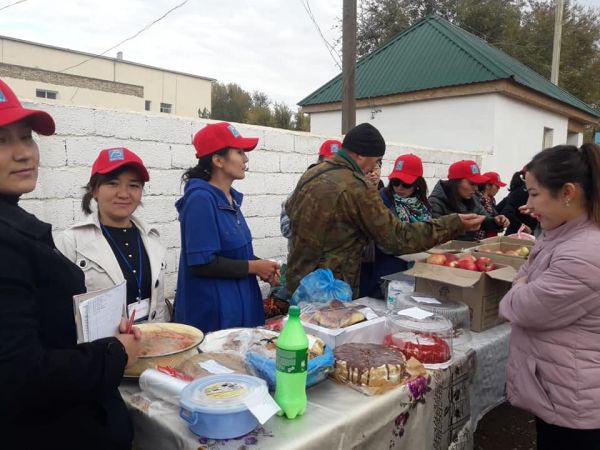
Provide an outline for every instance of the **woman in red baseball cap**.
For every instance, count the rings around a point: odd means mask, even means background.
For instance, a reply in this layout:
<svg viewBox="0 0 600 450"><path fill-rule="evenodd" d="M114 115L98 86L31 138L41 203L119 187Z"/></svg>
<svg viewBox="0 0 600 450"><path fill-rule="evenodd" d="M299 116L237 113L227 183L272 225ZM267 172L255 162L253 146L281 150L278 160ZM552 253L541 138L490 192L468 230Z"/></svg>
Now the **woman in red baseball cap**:
<svg viewBox="0 0 600 450"><path fill-rule="evenodd" d="M0 383L0 434L3 448L118 449L131 449L133 428L125 405L118 391L125 367L136 362L142 334L134 327L134 333L78 344L73 308L73 295L86 292L83 272L55 248L50 226L19 207L20 196L35 190L38 175L39 151L33 132L44 135L53 135L55 128L54 121L46 112L24 108L7 84L0 80L0 256ZM125 322L120 325L120 332L125 333Z"/></svg>
<svg viewBox="0 0 600 450"><path fill-rule="evenodd" d="M176 202L181 230L181 245L175 311L176 322L193 325L205 332L235 327L252 327L263 325L265 321L261 294L256 277L272 284L277 284L279 273L279 264L275 261L259 259L254 255L250 230L241 211L243 195L231 187L233 182L245 178L247 159L246 153L256 147L259 138L244 138L234 126L225 122L208 124L195 134L193 141L199 163L185 172L183 178L185 185L184 196Z"/></svg>
<svg viewBox="0 0 600 450"><path fill-rule="evenodd" d="M110 287L126 281L127 291L127 312L130 317L135 309L135 322L148 321L164 322L170 320L164 297L164 273L166 266L166 250L160 243L158 231L134 214L141 202L144 184L149 181L149 174L142 160L131 150L121 147L103 149L94 162L82 201L82 209L87 218L61 233L57 240L57 246L63 254L80 267L85 275L86 286L88 291ZM91 206L93 200L96 205L95 211Z"/></svg>
<svg viewBox="0 0 600 450"><path fill-rule="evenodd" d="M495 197L499 190L501 188L506 186L506 184L500 180L500 175L496 172L491 171L482 174L484 177L488 178L488 182L480 184L476 193L477 197L481 204L488 214L489 216L494 217L499 214L496 204ZM497 236L497 231L491 231L479 230L476 234L478 240L479 240L489 237Z"/></svg>
<svg viewBox="0 0 600 450"><path fill-rule="evenodd" d="M389 182L387 186L380 189L379 193L385 205L403 222L410 223L429 221L432 217L431 210L427 197L428 190L426 181L423 177L423 166L421 158L413 154L400 155L395 161L392 172L388 176ZM361 271L361 294L374 296L381 295L379 287L381 277L389 274L403 271L409 269L406 262L392 255L386 253L377 247L375 251L375 260L370 280L364 279ZM368 287L363 290L364 284Z"/></svg>
<svg viewBox="0 0 600 450"><path fill-rule="evenodd" d="M478 185L487 183L489 179L485 176L481 175L479 167L474 160L461 160L450 165L448 172L448 180L438 182L434 188L429 198L434 218L454 213L472 213L487 216L481 225L481 230L500 232L510 224L504 215L490 216L483 207L475 195L478 189ZM468 232L456 238L457 240L470 241L477 240L476 232Z"/></svg>

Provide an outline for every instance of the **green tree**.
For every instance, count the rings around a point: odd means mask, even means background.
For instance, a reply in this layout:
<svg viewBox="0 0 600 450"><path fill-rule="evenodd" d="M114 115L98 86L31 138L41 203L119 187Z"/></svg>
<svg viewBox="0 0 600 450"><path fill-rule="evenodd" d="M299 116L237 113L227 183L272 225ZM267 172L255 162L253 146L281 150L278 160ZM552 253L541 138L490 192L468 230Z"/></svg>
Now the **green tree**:
<svg viewBox="0 0 600 450"><path fill-rule="evenodd" d="M198 117L201 118L205 119L209 119L211 118L211 114L209 110L205 107L203 108L198 108Z"/></svg>
<svg viewBox="0 0 600 450"><path fill-rule="evenodd" d="M303 112L301 107L299 107L294 115L293 122L293 129L299 131L303 131L307 132L310 131L310 115Z"/></svg>
<svg viewBox="0 0 600 450"><path fill-rule="evenodd" d="M276 102L273 106L273 110L271 124L272 127L286 129L292 129L292 122L293 112L286 104Z"/></svg>
<svg viewBox="0 0 600 450"><path fill-rule="evenodd" d="M270 126L272 119L272 113L270 107L271 101L266 93L259 91L255 91L252 95L252 105L247 114L247 123L257 125Z"/></svg>
<svg viewBox="0 0 600 450"><path fill-rule="evenodd" d="M215 81L212 86L211 101L212 105L211 118L221 120L244 123L248 112L252 104L252 99L249 93L242 89L239 85L232 83L225 85Z"/></svg>

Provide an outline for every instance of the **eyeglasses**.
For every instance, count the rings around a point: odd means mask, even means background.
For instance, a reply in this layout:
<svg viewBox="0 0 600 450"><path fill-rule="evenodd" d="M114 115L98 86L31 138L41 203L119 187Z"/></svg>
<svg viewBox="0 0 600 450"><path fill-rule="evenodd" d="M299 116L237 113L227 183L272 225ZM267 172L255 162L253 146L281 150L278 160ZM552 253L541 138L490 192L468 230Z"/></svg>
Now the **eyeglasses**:
<svg viewBox="0 0 600 450"><path fill-rule="evenodd" d="M407 183L406 183L398 179L394 178L395 179L391 179L390 182L393 187L397 187L401 186L405 188L406 189L412 188L414 185L414 183L411 184Z"/></svg>

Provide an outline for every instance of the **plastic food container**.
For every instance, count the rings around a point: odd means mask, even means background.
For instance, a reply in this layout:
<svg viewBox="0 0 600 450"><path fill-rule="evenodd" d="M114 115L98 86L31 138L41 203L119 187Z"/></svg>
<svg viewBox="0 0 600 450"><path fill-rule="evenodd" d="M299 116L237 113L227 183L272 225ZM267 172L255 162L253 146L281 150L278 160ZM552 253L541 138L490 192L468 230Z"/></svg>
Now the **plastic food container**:
<svg viewBox="0 0 600 450"><path fill-rule="evenodd" d="M249 410L245 402L257 401L262 395L269 395L266 381L249 375L232 374L205 376L189 384L181 393L180 410L180 415L188 424L191 431L197 435L213 439L229 439L242 436L252 431L260 423Z"/></svg>
<svg viewBox="0 0 600 450"><path fill-rule="evenodd" d="M470 314L468 305L463 303L446 300L441 300L431 296L431 294L427 294L416 292L398 294L394 308L395 312L408 308L417 307L446 318L452 323L453 329L453 346L458 347L468 347L471 340L470 325Z"/></svg>
<svg viewBox="0 0 600 450"><path fill-rule="evenodd" d="M406 358L414 357L421 362L428 368L437 368L451 362L453 352L452 348L453 330L452 324L447 318L431 313L427 317L419 318L403 315L389 315L386 322L386 334L383 344L395 347L402 351Z"/></svg>

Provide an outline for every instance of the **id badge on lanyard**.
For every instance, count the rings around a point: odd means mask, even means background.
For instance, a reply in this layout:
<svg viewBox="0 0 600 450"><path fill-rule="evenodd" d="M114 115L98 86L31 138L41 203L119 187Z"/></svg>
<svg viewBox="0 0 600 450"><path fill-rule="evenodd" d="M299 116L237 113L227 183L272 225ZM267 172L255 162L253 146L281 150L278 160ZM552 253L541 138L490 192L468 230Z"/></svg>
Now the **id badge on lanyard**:
<svg viewBox="0 0 600 450"><path fill-rule="evenodd" d="M150 300L148 297L147 299L143 299L127 305L127 310L128 316L129 318L135 309L135 323L148 319L150 310Z"/></svg>

